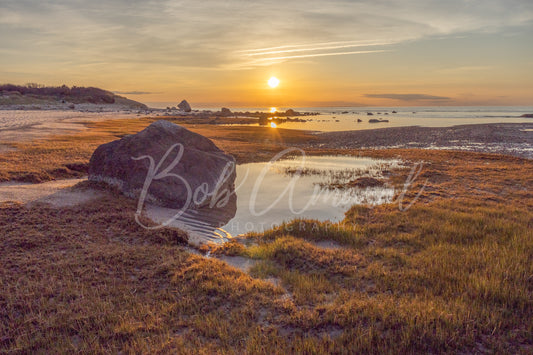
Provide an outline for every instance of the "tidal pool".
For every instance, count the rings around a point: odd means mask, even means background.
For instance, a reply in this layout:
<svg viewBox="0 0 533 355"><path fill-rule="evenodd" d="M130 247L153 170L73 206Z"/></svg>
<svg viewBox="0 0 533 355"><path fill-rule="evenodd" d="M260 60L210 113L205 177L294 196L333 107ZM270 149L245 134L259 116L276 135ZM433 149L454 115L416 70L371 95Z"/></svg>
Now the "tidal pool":
<svg viewBox="0 0 533 355"><path fill-rule="evenodd" d="M360 177L370 177L382 179L390 169L401 167L401 161L348 156L301 156L292 158L274 159L270 162L244 164L236 166L235 192L237 197L237 208L228 213L224 209L212 210L189 210L167 225L185 229L189 234L191 244L200 244L204 242L223 242L232 237L251 232L261 232L296 218L304 218L335 222L341 221L346 211L354 204L366 204L375 205L390 202L394 195L394 189L386 184L380 187L361 188L357 187L338 187ZM160 223L171 220L176 214L176 210L148 205L146 215L155 222Z"/></svg>

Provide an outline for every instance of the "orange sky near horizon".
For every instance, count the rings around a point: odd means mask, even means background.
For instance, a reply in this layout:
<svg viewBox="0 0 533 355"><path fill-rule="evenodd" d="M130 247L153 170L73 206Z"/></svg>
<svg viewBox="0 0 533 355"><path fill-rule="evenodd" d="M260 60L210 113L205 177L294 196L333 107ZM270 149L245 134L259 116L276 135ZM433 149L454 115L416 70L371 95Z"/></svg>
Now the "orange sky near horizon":
<svg viewBox="0 0 533 355"><path fill-rule="evenodd" d="M142 102L178 102L186 98L193 106L266 107L356 106L533 105L533 2L526 0L483 0L462 1L412 0L408 4L390 0L378 2L367 0L355 2L343 0L254 3L231 0L223 3L212 0L202 2L165 0L140 1L98 0L81 4L63 0L45 0L31 5L25 1L4 0L0 6L0 42L0 82L18 84L35 82L47 85L96 86ZM276 89L269 87L266 80L274 75L282 81Z"/></svg>

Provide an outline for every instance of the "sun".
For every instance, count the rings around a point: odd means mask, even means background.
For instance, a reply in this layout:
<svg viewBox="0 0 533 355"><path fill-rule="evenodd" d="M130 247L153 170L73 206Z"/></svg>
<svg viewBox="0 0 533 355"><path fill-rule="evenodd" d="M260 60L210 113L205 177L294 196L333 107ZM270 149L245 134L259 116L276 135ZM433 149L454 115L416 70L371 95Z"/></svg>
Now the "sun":
<svg viewBox="0 0 533 355"><path fill-rule="evenodd" d="M271 77L268 81L268 85L272 88L274 88L278 86L280 82L280 80L273 76L274 77Z"/></svg>

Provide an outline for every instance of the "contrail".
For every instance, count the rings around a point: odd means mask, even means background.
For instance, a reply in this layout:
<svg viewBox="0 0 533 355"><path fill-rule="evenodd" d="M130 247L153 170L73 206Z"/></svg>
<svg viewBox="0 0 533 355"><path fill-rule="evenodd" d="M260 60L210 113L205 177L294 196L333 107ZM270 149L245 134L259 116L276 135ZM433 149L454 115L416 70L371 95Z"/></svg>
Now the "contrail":
<svg viewBox="0 0 533 355"><path fill-rule="evenodd" d="M303 48L297 48L281 50L276 50L259 52L251 53L247 54L247 56L259 56L273 54L287 53L302 52L311 51L328 50L332 49L351 48L356 47L373 46L388 45L392 42L377 42L379 43L365 44L354 44L334 45L317 47Z"/></svg>
<svg viewBox="0 0 533 355"><path fill-rule="evenodd" d="M298 58L320 57L325 56L337 56L341 55L360 54L378 53L383 52L389 52L389 50L370 50L368 51L357 51L343 52L327 53L309 54L289 56L276 57L256 59L255 62L271 61L284 60Z"/></svg>
<svg viewBox="0 0 533 355"><path fill-rule="evenodd" d="M392 44L395 42L387 42L385 43L373 41L367 40L369 41L339 41L303 44L287 45L273 47L269 47L257 49L253 49L245 50L238 51L238 53L245 53L262 52L269 51L284 50L288 48L288 50L297 49L301 47L305 47L310 50L317 46L345 46L347 47L364 46L383 45L388 44Z"/></svg>

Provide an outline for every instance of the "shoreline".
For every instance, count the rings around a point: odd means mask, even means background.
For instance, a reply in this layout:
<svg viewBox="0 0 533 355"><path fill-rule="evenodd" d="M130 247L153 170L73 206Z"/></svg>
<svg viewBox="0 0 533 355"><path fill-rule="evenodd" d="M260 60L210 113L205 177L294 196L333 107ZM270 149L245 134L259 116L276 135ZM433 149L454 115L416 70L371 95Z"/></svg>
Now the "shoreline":
<svg viewBox="0 0 533 355"><path fill-rule="evenodd" d="M320 142L313 144L314 148L337 149L380 149L403 148L434 149L463 150L477 152L503 154L533 159L533 123L470 124L447 127L426 127L416 126L381 128L370 130L358 130L320 133L316 135L320 138Z"/></svg>
<svg viewBox="0 0 533 355"><path fill-rule="evenodd" d="M210 353L224 343L223 352L245 352L260 348L285 353L315 348L322 353L335 348L347 353L368 352L368 348L347 347L371 331L382 350L437 352L445 346L449 351L471 353L484 348L504 353L530 351L531 290L527 288L531 267L532 175L532 160L500 155L430 151L419 149L330 149L326 146L363 144L352 137L363 134L369 143L395 143L390 129L328 133L324 136L303 131L241 126L220 126L189 123L184 126L213 140L218 147L237 157L238 162L265 161L289 146L304 147L309 154L367 155L373 157L399 157L412 163L424 162L414 179L406 169L390 170L389 182L403 189L393 204L351 207L339 225L307 219L291 219L279 227L233 240L221 246L194 249L187 244L190 237L178 229L146 230L134 221L137 202L86 183L62 189L65 180L36 185L4 183L17 197L24 191L28 203L0 203L0 224L4 225L1 258L6 320L2 350L29 352L40 350L55 353L79 351L180 351L189 341L200 352ZM87 161L98 145L141 130L157 118L132 118L80 123L85 130L13 145L18 149L0 155L6 179L18 173L29 180L79 178L86 174ZM456 128L455 136L475 134L494 140L515 126L489 129L486 135L475 125ZM429 140L426 128L408 128ZM420 334L429 334L430 348L420 343ZM50 196L36 196L30 189L49 190ZM441 134L448 140L453 138L443 128ZM519 137L513 133L508 141L517 141ZM262 344L253 343L259 334ZM434 334L435 324L443 326ZM483 342L488 335L495 341Z"/></svg>
<svg viewBox="0 0 533 355"><path fill-rule="evenodd" d="M318 139L310 147L315 148L351 149L356 148L381 149L392 148L452 149L516 155L533 159L533 121L520 123L472 123L438 127L417 125L393 127L382 127L334 131L325 131L314 129L304 129L280 126L274 129L313 135ZM195 114L177 115L155 115L151 112L141 113L121 110L117 111L88 112L68 110L0 110L0 145L42 138L59 134L68 134L87 129L87 123L117 119L168 120L180 125L206 127L222 131L234 129L260 128L268 131L272 128L256 124L256 118L214 116L206 118Z"/></svg>
<svg viewBox="0 0 533 355"><path fill-rule="evenodd" d="M336 151L365 150L370 153L392 149L403 149L463 151L497 154L533 159L533 123L470 124L447 127L423 127L417 126L376 128L369 130L359 130L332 132L324 132L234 124L228 125L234 118L219 118L215 121L189 117L150 117L130 114L124 115L110 113L100 114L80 114L64 113L67 117L59 117L51 111L47 116L40 112L25 123L17 122L20 126L0 128L0 159L4 165L0 171L0 182L13 180L36 182L65 177L79 177L79 172L69 169L72 164L86 166L94 149L99 145L116 139L124 134L136 133L156 120L165 119L213 139L220 148L235 156L238 163L269 161L277 152L292 146L308 150L310 154L326 150ZM68 149L80 139L81 144L78 153ZM25 154L32 154L32 163L29 167L24 159ZM5 123L0 114L0 127ZM12 173L23 168L24 173Z"/></svg>

